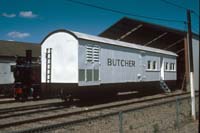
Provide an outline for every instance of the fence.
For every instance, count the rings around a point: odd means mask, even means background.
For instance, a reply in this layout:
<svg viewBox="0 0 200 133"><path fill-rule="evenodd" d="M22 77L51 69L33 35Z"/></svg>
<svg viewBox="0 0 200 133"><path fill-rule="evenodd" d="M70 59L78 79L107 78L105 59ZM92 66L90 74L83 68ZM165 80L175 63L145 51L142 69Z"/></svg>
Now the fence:
<svg viewBox="0 0 200 133"><path fill-rule="evenodd" d="M138 132L149 133L166 132L179 131L183 125L191 121L191 102L190 97L177 98L177 96L176 100L172 100L167 102L165 101L147 105L141 107L133 108L121 111L113 110L111 111L115 113L106 112L106 111L98 113L91 113L85 114L84 118L77 120L78 121L64 123L49 127L43 128L42 126L41 130L35 130L36 131L46 131L50 132L53 128L55 130L52 132L62 132L95 133L131 133ZM196 95L196 111L199 115L199 99ZM30 130L28 131L34 131L34 130Z"/></svg>
<svg viewBox="0 0 200 133"><path fill-rule="evenodd" d="M73 132L89 132L110 133L114 133L118 132L121 133L146 132L150 132L154 133L163 131L172 130L179 130L184 124L189 122L190 120L191 122L191 112L190 97L186 98L182 98L182 99L177 98L174 102L174 100L167 103L164 102L139 108L130 109L128 110L122 111L116 114L104 115L99 115L99 117L95 119L90 119L84 122L85 123L81 123L74 125L70 125L64 128L67 130ZM196 98L197 103L199 103L198 98ZM197 110L198 109L198 105L196 105ZM199 112L199 110L196 111Z"/></svg>

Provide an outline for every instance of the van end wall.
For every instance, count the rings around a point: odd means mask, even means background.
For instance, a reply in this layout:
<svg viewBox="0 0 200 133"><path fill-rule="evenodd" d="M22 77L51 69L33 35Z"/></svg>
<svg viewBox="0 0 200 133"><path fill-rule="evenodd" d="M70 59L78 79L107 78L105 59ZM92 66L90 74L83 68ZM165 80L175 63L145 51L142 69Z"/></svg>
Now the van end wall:
<svg viewBox="0 0 200 133"><path fill-rule="evenodd" d="M78 83L78 41L74 36L69 33L60 31L52 34L42 43L41 58L41 68L42 66L41 77L42 83L45 83L46 81L46 49L48 48L52 48L52 68L51 83Z"/></svg>

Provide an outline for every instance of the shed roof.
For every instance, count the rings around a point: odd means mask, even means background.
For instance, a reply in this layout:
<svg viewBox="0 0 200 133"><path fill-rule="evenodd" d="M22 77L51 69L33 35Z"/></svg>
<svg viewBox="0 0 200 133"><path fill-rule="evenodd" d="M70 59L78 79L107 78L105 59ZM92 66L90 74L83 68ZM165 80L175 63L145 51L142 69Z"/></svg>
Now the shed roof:
<svg viewBox="0 0 200 133"><path fill-rule="evenodd" d="M40 50L41 48L39 44L32 43L22 42L8 41L0 40L0 56L5 56L12 57L17 55L18 56L24 56L26 55L25 51L26 53L26 50L32 50L32 56L35 57L39 57L40 55Z"/></svg>
<svg viewBox="0 0 200 133"><path fill-rule="evenodd" d="M184 47L184 39L186 35L186 32L158 25L137 20L124 17L120 20L111 26L99 35L99 36L117 40L120 40L125 42L136 43L140 45L152 47L170 51L174 52L178 54L183 51Z"/></svg>

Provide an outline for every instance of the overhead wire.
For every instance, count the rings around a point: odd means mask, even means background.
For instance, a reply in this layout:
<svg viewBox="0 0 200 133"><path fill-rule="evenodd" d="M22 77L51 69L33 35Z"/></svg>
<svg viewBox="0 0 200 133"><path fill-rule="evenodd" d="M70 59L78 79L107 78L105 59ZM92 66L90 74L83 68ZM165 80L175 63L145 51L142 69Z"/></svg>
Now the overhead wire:
<svg viewBox="0 0 200 133"><path fill-rule="evenodd" d="M156 20L169 22L184 23L185 25L185 21L181 20L173 19L167 19L155 17L151 17L137 14L129 13L130 12L125 12L113 9L100 6L99 6L92 4L88 3L75 0L66 0L66 1L81 5L90 7L99 9L111 12L125 15L137 17L149 19L154 20Z"/></svg>
<svg viewBox="0 0 200 133"><path fill-rule="evenodd" d="M165 3L176 7L184 10L190 10L191 12L192 13L199 17L200 17L200 15L196 12L193 10L189 9L186 7L179 5L167 0L159 0Z"/></svg>
<svg viewBox="0 0 200 133"><path fill-rule="evenodd" d="M188 8L185 7L174 3L166 0L159 0L161 1L167 4L168 4L172 5L181 9L187 10Z"/></svg>
<svg viewBox="0 0 200 133"><path fill-rule="evenodd" d="M176 7L187 11L188 10L190 10L192 14L196 15L199 19L198 20L200 19L200 15L196 12L193 10L187 8L183 6L179 5L167 0L159 0L165 3ZM199 33L198 29L197 31L195 27L191 26L192 27L192 31L194 31L198 33ZM187 26L187 21L186 24ZM186 29L186 31L187 31L187 30Z"/></svg>
<svg viewBox="0 0 200 133"><path fill-rule="evenodd" d="M192 27L192 31L193 31L198 34L199 32L197 29L193 28Z"/></svg>
<svg viewBox="0 0 200 133"><path fill-rule="evenodd" d="M200 18L200 15L194 11L192 9L191 12L199 18Z"/></svg>
<svg viewBox="0 0 200 133"><path fill-rule="evenodd" d="M142 15L134 14L128 12L124 12L122 11L116 10L109 8L107 8L103 7L88 3L75 0L66 0L66 1L81 5L90 7L99 9L112 12L120 14L132 16L137 17L150 19L155 20L164 21L171 22L182 23L186 26L188 22L186 21L181 20L169 19L159 18L146 16ZM187 10L185 9L188 9L182 6L177 5L177 7ZM169 2L165 0L164 0L160 0L162 1ZM196 12L192 11L190 11L194 13ZM170 1L169 3L171 3ZM195 29L194 31L196 31Z"/></svg>

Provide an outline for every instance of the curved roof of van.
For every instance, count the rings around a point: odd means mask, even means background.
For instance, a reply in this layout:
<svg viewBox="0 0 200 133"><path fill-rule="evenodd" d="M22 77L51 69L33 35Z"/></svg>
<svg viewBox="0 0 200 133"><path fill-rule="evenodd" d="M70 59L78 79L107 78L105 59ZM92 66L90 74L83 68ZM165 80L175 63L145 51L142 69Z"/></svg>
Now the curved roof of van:
<svg viewBox="0 0 200 133"><path fill-rule="evenodd" d="M78 39L80 39L92 41L101 43L106 44L114 45L117 46L130 48L137 49L143 51L147 51L155 53L166 54L166 55L177 56L177 54L173 52L159 49L145 46L143 46L133 43L129 43L121 41L109 39L107 38L96 36L83 33L72 31L66 30L60 29L62 30L57 30L52 32L43 40L41 44L45 41L48 36L52 35L52 34L60 32L64 32L68 33L72 35Z"/></svg>

